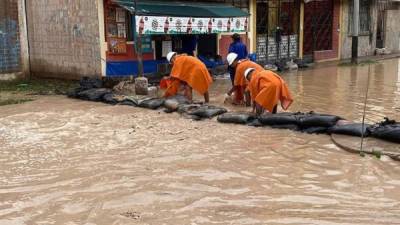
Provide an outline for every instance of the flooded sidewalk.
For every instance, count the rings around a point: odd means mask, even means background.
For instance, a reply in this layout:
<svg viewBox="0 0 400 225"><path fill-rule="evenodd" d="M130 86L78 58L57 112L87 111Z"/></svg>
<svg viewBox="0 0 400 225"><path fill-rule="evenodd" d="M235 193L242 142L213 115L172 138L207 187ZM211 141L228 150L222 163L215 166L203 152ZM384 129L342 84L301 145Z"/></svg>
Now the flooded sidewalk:
<svg viewBox="0 0 400 225"><path fill-rule="evenodd" d="M113 106L56 96L43 98L25 104L4 106L0 107L0 224L147 224L156 225L165 224L184 225L191 224L320 224L324 225L349 224L400 224L400 163L385 157L380 159L370 156L363 157L344 151L333 144L328 136L303 134L285 130L258 128L218 123L214 120L192 121L177 115L126 106ZM358 67L345 66L320 68L292 73L283 75L296 99L290 111L313 111L339 115L347 119L360 122L362 118L368 71L368 66ZM370 87L367 108L366 121L370 123L381 121L386 116L400 121L400 63L397 58L371 65ZM211 104L222 104L224 92L229 89L230 81L218 79L211 90ZM251 110L245 108L229 106L230 110Z"/></svg>

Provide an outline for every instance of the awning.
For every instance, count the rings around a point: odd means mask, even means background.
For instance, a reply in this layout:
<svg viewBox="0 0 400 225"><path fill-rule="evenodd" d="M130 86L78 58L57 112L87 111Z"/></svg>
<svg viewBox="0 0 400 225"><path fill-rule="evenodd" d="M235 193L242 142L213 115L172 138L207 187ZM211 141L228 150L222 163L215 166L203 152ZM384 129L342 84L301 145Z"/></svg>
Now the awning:
<svg viewBox="0 0 400 225"><path fill-rule="evenodd" d="M178 2L170 1L166 2L146 0L137 0L137 8L136 15L157 16L185 17L203 17L207 18L211 17L215 18L236 17L247 17L249 14L245 12L240 9L227 4L205 3L183 2ZM113 2L126 9L134 13L134 0L114 0Z"/></svg>
<svg viewBox="0 0 400 225"><path fill-rule="evenodd" d="M249 14L238 8L228 5L222 4L200 3L166 2L146 0L137 0L137 10L135 19L136 31L138 33L151 35L154 34L197 34L208 33L247 32L249 27L248 18ZM134 0L114 0L113 2L118 5L133 13L135 9Z"/></svg>

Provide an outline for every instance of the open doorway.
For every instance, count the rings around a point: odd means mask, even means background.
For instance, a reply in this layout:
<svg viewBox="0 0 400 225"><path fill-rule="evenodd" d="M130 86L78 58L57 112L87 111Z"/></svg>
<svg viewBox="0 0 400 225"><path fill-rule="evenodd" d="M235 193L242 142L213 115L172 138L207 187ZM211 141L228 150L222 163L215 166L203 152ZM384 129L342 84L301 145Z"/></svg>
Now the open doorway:
<svg viewBox="0 0 400 225"><path fill-rule="evenodd" d="M386 30L387 10L394 9L396 8L394 3L393 1L383 0L379 0L378 3L377 21L376 40L376 48L385 48L386 46L385 40L386 38Z"/></svg>
<svg viewBox="0 0 400 225"><path fill-rule="evenodd" d="M384 3L383 2L379 2L378 7L377 23L376 38L376 48L384 48L385 46L385 30L386 20Z"/></svg>

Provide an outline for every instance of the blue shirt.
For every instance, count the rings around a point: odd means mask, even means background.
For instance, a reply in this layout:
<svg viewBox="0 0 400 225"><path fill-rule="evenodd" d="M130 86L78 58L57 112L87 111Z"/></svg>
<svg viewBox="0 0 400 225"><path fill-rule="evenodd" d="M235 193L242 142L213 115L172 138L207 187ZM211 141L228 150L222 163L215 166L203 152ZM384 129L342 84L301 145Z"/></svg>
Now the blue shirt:
<svg viewBox="0 0 400 225"><path fill-rule="evenodd" d="M240 41L236 41L232 43L231 42L229 49L229 53L235 53L239 56L238 57L237 59L239 60L247 58L248 54L246 45L244 44Z"/></svg>
<svg viewBox="0 0 400 225"><path fill-rule="evenodd" d="M193 37L186 38L182 40L182 52L193 56L193 53L196 48L197 44L197 39L194 35Z"/></svg>

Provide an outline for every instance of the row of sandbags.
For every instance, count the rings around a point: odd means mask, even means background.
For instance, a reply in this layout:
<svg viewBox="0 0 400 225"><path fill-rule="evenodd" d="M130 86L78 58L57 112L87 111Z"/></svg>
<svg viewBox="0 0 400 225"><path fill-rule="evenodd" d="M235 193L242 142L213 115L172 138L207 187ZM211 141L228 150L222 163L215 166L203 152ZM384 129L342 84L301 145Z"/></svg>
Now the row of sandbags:
<svg viewBox="0 0 400 225"><path fill-rule="evenodd" d="M217 120L222 123L226 123L243 124L251 126L268 126L273 128L288 129L313 134L340 134L361 137L369 137L369 136L393 142L400 143L400 123L386 118L383 122L372 125L359 123L354 123L347 121L340 117L334 115L313 113L315 112L303 113L299 112L295 113L266 114L256 118L253 114L247 113L230 112L219 116Z"/></svg>
<svg viewBox="0 0 400 225"><path fill-rule="evenodd" d="M288 129L313 134L341 134L362 137L366 137L370 136L394 142L400 143L400 123L386 118L383 122L372 125L368 124L354 123L349 122L338 116L326 114L321 114L313 112L303 113L299 112L295 113L289 113L267 114L257 117L250 113L230 112L228 113L226 109L221 107L198 103L190 103L186 97L178 95L168 98L140 98L119 96L114 94L111 89L103 88L101 80L93 79L82 79L80 83L80 87L70 91L67 96L85 100L103 102L109 104L118 104L146 108L154 110L158 109L162 107L166 113L178 112L186 117L196 120L218 116L218 121L222 123L227 123L242 124L252 126L268 126L273 128Z"/></svg>
<svg viewBox="0 0 400 225"><path fill-rule="evenodd" d="M227 112L228 111L224 108L216 106L198 103L191 103L183 96L176 96L165 99L163 98L138 98L127 96L120 96L113 93L111 89L103 88L92 88L88 89L82 86L73 90L68 93L68 97L81 99L84 100L102 102L115 105L115 104L126 105L145 108L155 110L163 107L165 112L168 113L175 112L175 111L185 115L185 116L195 120L199 120L207 118L211 118L216 116Z"/></svg>

